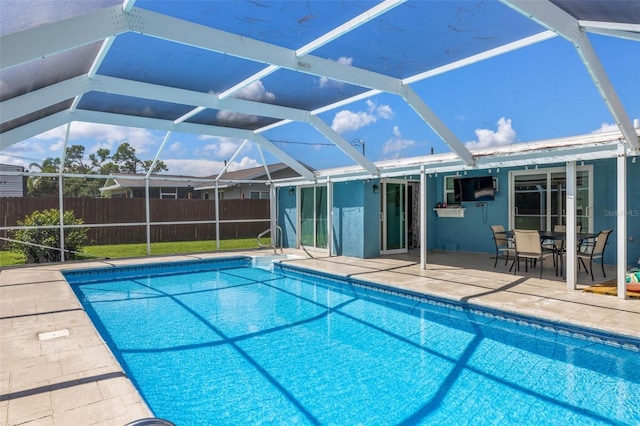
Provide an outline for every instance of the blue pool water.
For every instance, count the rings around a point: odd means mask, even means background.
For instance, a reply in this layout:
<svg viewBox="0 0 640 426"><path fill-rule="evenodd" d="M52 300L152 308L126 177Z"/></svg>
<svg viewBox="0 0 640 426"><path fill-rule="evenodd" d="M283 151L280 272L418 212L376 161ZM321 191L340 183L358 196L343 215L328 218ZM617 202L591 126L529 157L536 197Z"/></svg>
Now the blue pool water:
<svg viewBox="0 0 640 426"><path fill-rule="evenodd" d="M252 424L383 425L410 424L539 425L640 424L640 342L510 315L399 292L356 281L307 272L285 265L276 265L273 271L252 267L249 257L221 260L66 272L65 276L101 334L156 415L180 425L243 425Z"/></svg>

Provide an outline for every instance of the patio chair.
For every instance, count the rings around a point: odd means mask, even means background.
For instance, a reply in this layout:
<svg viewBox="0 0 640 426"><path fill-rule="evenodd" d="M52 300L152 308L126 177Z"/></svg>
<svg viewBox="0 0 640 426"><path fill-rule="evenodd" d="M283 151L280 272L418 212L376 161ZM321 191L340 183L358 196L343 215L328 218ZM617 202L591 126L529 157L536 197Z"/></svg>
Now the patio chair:
<svg viewBox="0 0 640 426"><path fill-rule="evenodd" d="M606 247L608 238L612 230L603 230L597 236L594 243L586 245L588 251L581 251L577 253L578 260L584 267L586 272L591 274L592 281L594 281L593 268L593 261L599 259L601 263L603 275L606 278L604 267L604 251ZM589 261L589 269L587 269L585 262L587 258Z"/></svg>
<svg viewBox="0 0 640 426"><path fill-rule="evenodd" d="M495 244L496 256L495 258L494 269L497 265L497 261L500 256L505 256L505 266L508 262L509 256L515 256L515 252L514 248L510 246L509 241L506 236L504 228L502 225L492 225L490 227L492 231Z"/></svg>
<svg viewBox="0 0 640 426"><path fill-rule="evenodd" d="M557 268L557 262L559 257L563 255L566 250L566 238L564 239L555 239L557 240L549 239L542 241L543 250L550 252L554 254L553 258L554 264ZM566 233L566 225L555 225L552 232L561 232ZM576 225L576 232L579 233L581 232L581 225Z"/></svg>
<svg viewBox="0 0 640 426"><path fill-rule="evenodd" d="M540 278L542 278L543 262L545 257L554 255L551 252L543 252L539 231L535 230L518 230L514 230L515 256L514 265L517 261L517 268L514 268L514 275L520 268L520 259L524 257L526 270L528 273L528 261L534 262L538 260L540 261Z"/></svg>

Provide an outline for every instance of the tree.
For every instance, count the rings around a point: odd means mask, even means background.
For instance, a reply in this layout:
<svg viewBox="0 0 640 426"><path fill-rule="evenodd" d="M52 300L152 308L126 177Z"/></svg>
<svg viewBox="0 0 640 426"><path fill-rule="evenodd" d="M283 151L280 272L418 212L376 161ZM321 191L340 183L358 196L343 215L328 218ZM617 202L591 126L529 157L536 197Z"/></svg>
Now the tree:
<svg viewBox="0 0 640 426"><path fill-rule="evenodd" d="M23 253L27 259L27 263L35 263L56 262L61 260L60 247L60 234L59 230L60 216L58 209L50 209L42 211L36 211L29 215L22 221L17 221L19 226L56 226L56 228L21 229L13 232L13 239L27 243L23 244L14 242L9 246L12 251ZM78 258L74 252L80 252L87 238L88 228L66 228L65 233L65 255L65 259L73 259ZM80 218L76 218L73 211L65 211L63 217L63 225L80 225L85 222Z"/></svg>
<svg viewBox="0 0 640 426"><path fill-rule="evenodd" d="M124 141L117 149L111 158L114 163L118 166L120 173L136 174L142 172L148 172L154 161L149 160L143 161L137 158L134 148L128 143ZM168 171L168 169L163 161L160 160L155 163L152 173L157 173L161 171Z"/></svg>
<svg viewBox="0 0 640 426"><path fill-rule="evenodd" d="M64 163L62 167L63 173L67 173L87 175L94 174L106 175L120 173L134 174L149 171L153 163L152 160L141 160L136 156L135 149L127 142L123 142L112 156L109 149L102 148L89 155L87 160L85 156L85 147L81 145L73 145L66 148ZM105 179L83 177L64 178L63 195L71 197L101 197L100 187L104 185ZM28 196L58 196L58 177L39 177L28 178ZM61 158L46 158L41 165L34 163L30 166L39 168L41 173L59 173L61 162ZM163 161L157 161L153 168L153 173L169 170Z"/></svg>
<svg viewBox="0 0 640 426"><path fill-rule="evenodd" d="M27 191L29 196L58 196L58 179L54 177L38 176L29 178L27 182ZM38 167L40 173L58 173L60 165L60 158L53 158L49 157L44 160L42 164L32 163L29 167Z"/></svg>

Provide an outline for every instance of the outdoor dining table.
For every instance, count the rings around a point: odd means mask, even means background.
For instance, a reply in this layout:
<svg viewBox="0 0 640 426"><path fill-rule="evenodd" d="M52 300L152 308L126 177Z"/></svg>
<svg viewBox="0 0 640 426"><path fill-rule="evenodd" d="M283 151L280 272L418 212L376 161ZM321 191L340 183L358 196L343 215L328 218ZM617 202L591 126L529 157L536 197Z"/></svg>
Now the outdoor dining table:
<svg viewBox="0 0 640 426"><path fill-rule="evenodd" d="M545 240L566 241L567 236L567 232L551 231L539 231L540 238L541 242ZM580 232L576 234L576 241L579 248L585 240L594 239L600 234L596 233L586 233ZM563 267L563 256L558 256L559 260L556 264L556 277L558 274L558 263L559 265L560 271L563 277L564 276ZM505 230L503 233L508 240L513 240L514 236L513 230Z"/></svg>

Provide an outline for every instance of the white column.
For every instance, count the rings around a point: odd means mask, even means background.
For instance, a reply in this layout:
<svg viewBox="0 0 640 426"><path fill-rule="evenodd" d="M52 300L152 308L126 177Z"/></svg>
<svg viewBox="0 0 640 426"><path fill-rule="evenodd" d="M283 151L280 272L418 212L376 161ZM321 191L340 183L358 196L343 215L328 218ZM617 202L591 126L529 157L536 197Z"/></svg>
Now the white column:
<svg viewBox="0 0 640 426"><path fill-rule="evenodd" d="M271 237L271 241L272 245L277 246L279 242L276 225L277 225L277 193L275 185L274 186L272 181L269 188L270 210L270 219Z"/></svg>
<svg viewBox="0 0 640 426"><path fill-rule="evenodd" d="M566 288L574 291L577 287L577 244L576 227L577 223L576 210L576 183L577 165L575 161L571 161L566 163L566 231L566 260L565 264L566 276Z"/></svg>
<svg viewBox="0 0 640 426"><path fill-rule="evenodd" d="M334 252L333 245L333 234L332 230L333 226L333 185L329 178L327 178L327 240L328 238L327 245L328 255L331 257L335 251Z"/></svg>
<svg viewBox="0 0 640 426"><path fill-rule="evenodd" d="M427 216L426 203L427 199L426 174L423 165L420 174L420 240L420 261L421 269L426 270L427 254Z"/></svg>
<svg viewBox="0 0 640 426"><path fill-rule="evenodd" d="M63 176L64 166L66 159L66 151L68 143L70 133L70 129L71 123L67 123L64 143L62 151L61 160L59 168L58 182L59 194L59 216L60 226L59 230L60 246L60 250L61 262L65 262L65 243L64 214L63 191Z"/></svg>
<svg viewBox="0 0 640 426"><path fill-rule="evenodd" d="M626 158L624 145L621 144L620 152L617 159L617 275L617 297L621 299L626 299L626 272L627 250L627 189Z"/></svg>
<svg viewBox="0 0 640 426"><path fill-rule="evenodd" d="M215 184L215 189L214 193L215 197L215 213L216 235L216 250L220 252L220 240L219 236L220 232L219 215L219 195L218 182L216 179Z"/></svg>
<svg viewBox="0 0 640 426"><path fill-rule="evenodd" d="M150 239L151 241L150 228L150 202L149 179L148 174L145 178L145 204L146 236L147 252L147 256L151 256L151 244Z"/></svg>

